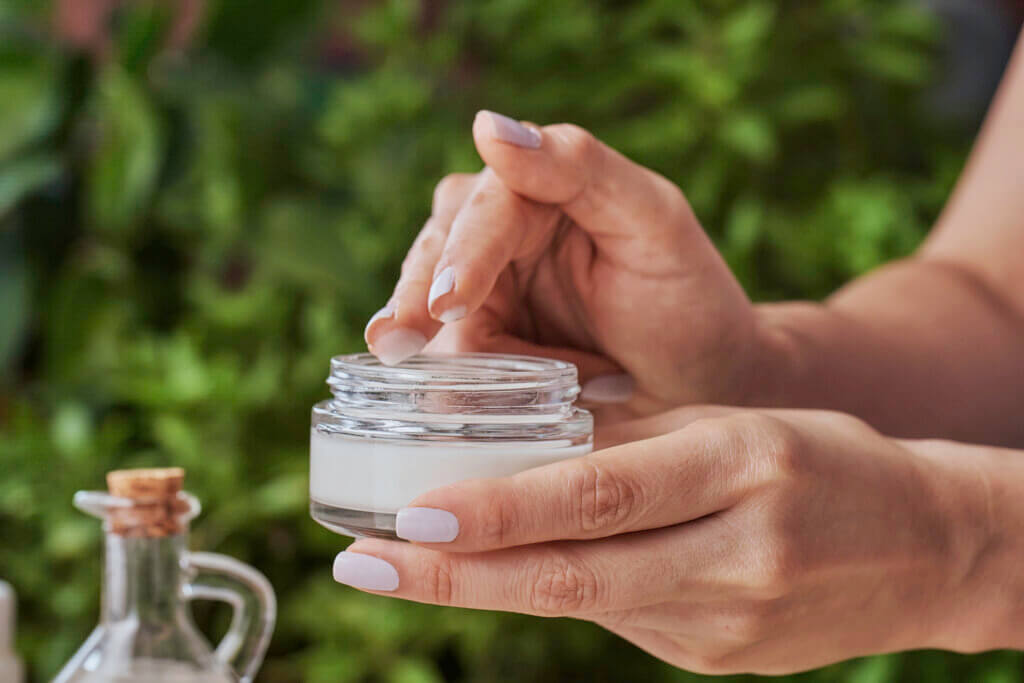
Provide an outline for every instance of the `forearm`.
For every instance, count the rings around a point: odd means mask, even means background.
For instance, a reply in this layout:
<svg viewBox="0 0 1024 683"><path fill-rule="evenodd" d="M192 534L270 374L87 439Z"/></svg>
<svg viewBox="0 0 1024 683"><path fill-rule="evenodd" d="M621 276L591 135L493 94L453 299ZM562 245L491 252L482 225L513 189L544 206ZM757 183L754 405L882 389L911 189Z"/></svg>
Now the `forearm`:
<svg viewBox="0 0 1024 683"><path fill-rule="evenodd" d="M1019 152L1024 141L1024 44L1021 40L955 192L931 236L916 256L854 281L823 305L785 304L759 308L765 360L778 366L778 375L761 377L753 397L766 405L831 408L854 413L887 433L903 436L939 436L974 442L1024 446L1024 265L1024 194L1020 189L1024 158Z"/></svg>
<svg viewBox="0 0 1024 683"><path fill-rule="evenodd" d="M760 345L768 357L758 364L760 375L754 379L750 403L764 406L825 408L856 414L887 434L905 437L937 437L1002 445L1024 445L1024 423L1019 406L1024 390L1024 317L997 292L968 269L941 260L921 258L898 262L851 283L823 304L799 303L767 304L758 307Z"/></svg>
<svg viewBox="0 0 1024 683"><path fill-rule="evenodd" d="M914 646L969 652L997 649L1024 649L1024 495L1024 451L966 445L954 441L903 441L905 447L919 457L930 483L928 498L941 510L937 536L945 549L946 561L935 567L945 588L933 602L927 614L914 615L921 628L921 641Z"/></svg>

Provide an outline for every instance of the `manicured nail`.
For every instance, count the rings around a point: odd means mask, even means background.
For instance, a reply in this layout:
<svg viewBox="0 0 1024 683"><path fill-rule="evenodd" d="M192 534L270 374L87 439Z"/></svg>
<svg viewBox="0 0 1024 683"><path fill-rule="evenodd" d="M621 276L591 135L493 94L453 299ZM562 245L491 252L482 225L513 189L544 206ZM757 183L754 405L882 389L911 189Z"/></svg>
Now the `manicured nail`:
<svg viewBox="0 0 1024 683"><path fill-rule="evenodd" d="M365 554L343 551L336 556L333 567L333 577L337 582L361 589L377 591L395 591L399 585L399 578L398 573L394 566L382 559Z"/></svg>
<svg viewBox="0 0 1024 683"><path fill-rule="evenodd" d="M455 272L452 266L448 266L441 271L435 278L430 288L428 295L428 309L433 307L435 300L449 293L454 289L455 283Z"/></svg>
<svg viewBox="0 0 1024 683"><path fill-rule="evenodd" d="M422 542L441 543L453 541L459 533L459 524L457 518L451 513L445 510L423 507L410 507L399 510L396 517L396 535L406 540Z"/></svg>
<svg viewBox="0 0 1024 683"><path fill-rule="evenodd" d="M466 316L467 307L463 305L459 305L447 310L440 314L438 317L441 322L447 324L461 319Z"/></svg>
<svg viewBox="0 0 1024 683"><path fill-rule="evenodd" d="M512 118L493 112L485 110L480 113L487 116L491 122L492 136L497 140L525 148L538 149L543 141L539 132L520 123Z"/></svg>
<svg viewBox="0 0 1024 683"><path fill-rule="evenodd" d="M427 338L421 333L410 328L400 327L385 333L372 344L371 351L384 365L393 366L417 354L427 344Z"/></svg>
<svg viewBox="0 0 1024 683"><path fill-rule="evenodd" d="M581 399L597 403L619 403L628 401L633 394L635 383L632 377L627 374L617 374L596 377L585 383L580 394Z"/></svg>
<svg viewBox="0 0 1024 683"><path fill-rule="evenodd" d="M393 317L395 313L395 307L392 302L388 302L388 304L375 313L369 320L364 330L364 336L374 322L380 319L384 319Z"/></svg>

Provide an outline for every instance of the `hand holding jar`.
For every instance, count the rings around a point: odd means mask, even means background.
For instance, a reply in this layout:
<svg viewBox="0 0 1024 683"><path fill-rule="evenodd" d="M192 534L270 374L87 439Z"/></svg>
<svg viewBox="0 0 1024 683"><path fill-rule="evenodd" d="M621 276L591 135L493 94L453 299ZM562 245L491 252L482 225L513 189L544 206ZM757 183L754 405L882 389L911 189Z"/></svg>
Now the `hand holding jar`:
<svg viewBox="0 0 1024 683"><path fill-rule="evenodd" d="M697 671L784 673L866 654L927 647L965 651L1024 646L1024 584L1019 571L1024 520L1024 451L895 437L932 437L1024 448L1020 401L1024 386L1024 236L1019 178L1024 176L1024 47L1014 56L967 168L934 231L917 253L855 280L821 303L751 304L699 226L680 191L663 178L627 160L573 125L533 127L485 111L476 117L472 135L487 167L478 175L446 178L436 193L433 214L410 252L392 300L367 326L369 348L387 365L398 363L424 349L486 351L554 357L579 365L584 400L598 404L596 452L506 476L460 481L417 496L394 516L394 534L413 543L362 538L335 559L335 579L361 589L431 603L587 619L603 625L666 661ZM759 406L757 410L689 405L710 402Z"/></svg>
<svg viewBox="0 0 1024 683"><path fill-rule="evenodd" d="M416 543L361 539L336 558L335 579L358 588L427 603L552 616L568 616L594 621L672 664L704 673L754 672L776 674L812 668L854 656L916 648L942 648L967 651L1024 645L1019 603L1007 596L1024 594L1024 581L1017 570L1022 542L1002 520L1024 520L1024 506L1014 491L1024 487L1024 454L941 442L896 441L883 437L856 418L824 411L746 411L695 407L621 427L606 437L630 442L505 478L467 481L424 494L398 513L398 534Z"/></svg>

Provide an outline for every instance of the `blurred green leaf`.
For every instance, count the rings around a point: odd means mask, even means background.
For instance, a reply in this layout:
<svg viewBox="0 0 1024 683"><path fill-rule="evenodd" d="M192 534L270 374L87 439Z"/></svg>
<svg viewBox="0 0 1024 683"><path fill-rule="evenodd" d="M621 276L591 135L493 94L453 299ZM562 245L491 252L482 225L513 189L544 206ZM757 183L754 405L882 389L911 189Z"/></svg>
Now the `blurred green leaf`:
<svg viewBox="0 0 1024 683"><path fill-rule="evenodd" d="M0 221L20 201L29 194L54 182L61 176L63 170L59 159L51 155L34 155L24 157L4 165L0 166Z"/></svg>
<svg viewBox="0 0 1024 683"><path fill-rule="evenodd" d="M29 283L29 271L20 245L14 233L0 231L0 319L3 323L0 327L0 368L6 377L11 358L18 349L28 327L31 305L31 291Z"/></svg>
<svg viewBox="0 0 1024 683"><path fill-rule="evenodd" d="M26 58L20 55L7 55L0 52L0 132L0 162L49 132L58 121L60 106L57 95L58 75L56 66L46 57Z"/></svg>
<svg viewBox="0 0 1024 683"><path fill-rule="evenodd" d="M772 159L776 153L776 143L771 124L766 118L758 114L737 112L728 116L723 122L719 132L719 138L726 148L731 149L743 157L756 162L766 162Z"/></svg>
<svg viewBox="0 0 1024 683"><path fill-rule="evenodd" d="M897 680L901 660L899 655L888 655L862 660L853 664L846 679L848 683L886 683Z"/></svg>
<svg viewBox="0 0 1024 683"><path fill-rule="evenodd" d="M726 50L743 50L762 42L767 38L773 27L777 8L771 2L755 1L747 3L730 14L725 18L721 27L721 39Z"/></svg>
<svg viewBox="0 0 1024 683"><path fill-rule="evenodd" d="M161 161L163 143L159 122L146 94L131 77L112 65L101 73L92 106L93 145L87 178L88 202L91 220L97 229L114 233L124 231L139 218L154 189Z"/></svg>

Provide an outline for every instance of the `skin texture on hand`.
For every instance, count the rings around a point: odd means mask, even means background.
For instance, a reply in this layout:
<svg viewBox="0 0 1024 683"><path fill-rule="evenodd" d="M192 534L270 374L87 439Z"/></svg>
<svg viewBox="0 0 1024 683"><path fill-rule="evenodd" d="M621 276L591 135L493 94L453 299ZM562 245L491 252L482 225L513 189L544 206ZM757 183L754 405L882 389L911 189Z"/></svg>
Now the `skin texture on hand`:
<svg viewBox="0 0 1024 683"><path fill-rule="evenodd" d="M437 186L432 214L407 257L390 304L366 328L369 349L390 364L419 350L432 337L428 351L487 351L556 357L577 364L586 399L596 404L600 416L648 414L709 397L725 402L739 400L746 359L754 359L754 313L749 301L696 220L680 190L664 178L630 161L576 126L564 124L537 128L481 111L473 125L474 141L487 166L480 174L449 176Z"/></svg>
<svg viewBox="0 0 1024 683"><path fill-rule="evenodd" d="M1024 519L1012 487L1024 481L1022 454L965 460L962 446L937 442L900 442L882 436L854 417L822 411L744 411L697 407L610 428L605 443L624 437L630 442L507 478L468 481L433 491L417 499L402 514L426 513L407 529L428 541L439 524L450 543L407 543L360 539L341 554L335 578L361 588L378 579L347 572L354 554L385 561L391 583L383 594L429 603L586 619L602 625L672 664L705 673L753 672L775 674L808 669L855 656L925 647L971 650L1021 644L1020 601L1006 602L1007 591L1021 586L1014 567L1021 545L1013 531Z"/></svg>

